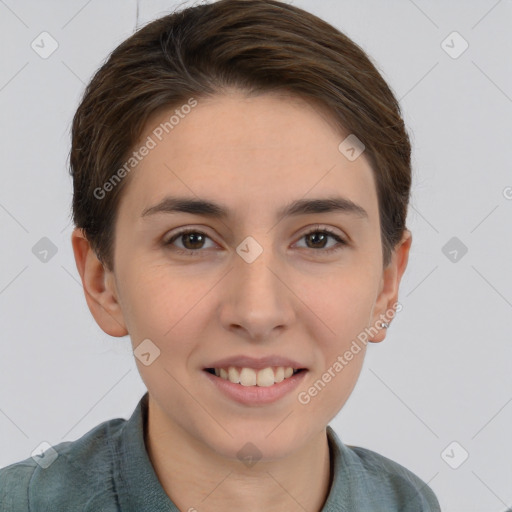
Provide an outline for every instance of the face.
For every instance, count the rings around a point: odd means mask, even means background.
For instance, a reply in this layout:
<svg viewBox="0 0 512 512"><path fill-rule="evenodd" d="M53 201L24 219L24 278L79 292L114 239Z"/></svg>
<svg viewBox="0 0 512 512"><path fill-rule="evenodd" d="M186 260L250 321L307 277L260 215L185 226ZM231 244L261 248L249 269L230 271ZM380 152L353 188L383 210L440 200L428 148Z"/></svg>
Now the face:
<svg viewBox="0 0 512 512"><path fill-rule="evenodd" d="M265 458L281 457L305 444L310 437L322 431L343 406L355 386L363 362L365 345L338 371L335 362L349 350L354 340L394 303L403 267L392 262L388 270L383 269L377 194L373 174L364 154L352 162L337 148L348 133L342 136L319 110L296 98L268 94L250 98L237 93L201 101L159 142L153 130L168 119L174 109L151 118L141 139L142 143L151 135L157 143L133 170L119 206L115 241L114 272L105 275L113 300L105 306L130 335L134 350L146 339L149 365L135 359L150 396L150 406L159 411L162 426L182 431L221 456L234 458L247 441L254 443ZM304 370L272 387L231 384L204 369L230 364L218 361L237 356L259 359L275 355ZM284 213L295 201L345 199L345 208L300 208ZM214 202L225 215L212 208L195 211L190 206L175 210L176 203L161 203L170 197ZM269 366L268 362L249 361L236 367ZM108 322L91 310L106 332ZM324 384L315 392L308 392L320 378ZM233 396L233 385L242 392ZM245 369L244 379L254 375Z"/></svg>

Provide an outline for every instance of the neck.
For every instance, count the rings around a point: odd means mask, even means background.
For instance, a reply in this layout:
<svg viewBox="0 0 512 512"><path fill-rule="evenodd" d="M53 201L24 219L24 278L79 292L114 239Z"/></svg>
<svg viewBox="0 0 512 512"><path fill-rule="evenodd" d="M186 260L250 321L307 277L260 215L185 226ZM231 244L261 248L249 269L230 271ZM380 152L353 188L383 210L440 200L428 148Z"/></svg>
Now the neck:
<svg viewBox="0 0 512 512"><path fill-rule="evenodd" d="M149 406L146 434L146 445L149 457L160 482L167 495L179 509L189 512L227 512L243 510L249 512L294 512L301 510L320 512L327 498L331 484L330 458L326 429L310 438L304 446L285 457L271 460L260 459L253 465L244 465L240 461L224 457L175 423L170 421L159 408Z"/></svg>

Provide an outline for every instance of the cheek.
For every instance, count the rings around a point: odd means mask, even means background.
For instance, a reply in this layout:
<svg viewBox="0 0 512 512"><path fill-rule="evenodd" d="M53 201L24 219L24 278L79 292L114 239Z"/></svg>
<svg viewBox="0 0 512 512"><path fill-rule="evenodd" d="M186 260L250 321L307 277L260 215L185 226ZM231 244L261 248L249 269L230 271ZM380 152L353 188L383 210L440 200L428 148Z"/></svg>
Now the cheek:
<svg viewBox="0 0 512 512"><path fill-rule="evenodd" d="M324 277L320 278L303 277L298 284L297 288L300 292L300 298L305 308L306 317L311 319L312 324L323 326L321 332L326 333L322 337L331 340L329 344L335 345L352 336L356 336L361 330L367 327L371 311L376 298L375 293L376 285L371 272L358 271L352 267L332 272L328 278ZM316 337L320 332L316 330Z"/></svg>
<svg viewBox="0 0 512 512"><path fill-rule="evenodd" d="M299 391L297 398L299 405L299 410L314 424L320 420L327 425L339 412L348 400L357 382L363 363L366 349L365 345L352 347L348 344L341 343L342 349L333 351L326 359L326 364L315 373Z"/></svg>
<svg viewBox="0 0 512 512"><path fill-rule="evenodd" d="M168 310L172 310L172 305L173 295L169 294L166 289L167 283L150 274L129 278L125 280L123 290L123 312L130 326L129 332L134 344L140 339L156 337L161 338L162 334L171 327L172 317L169 317Z"/></svg>
<svg viewBox="0 0 512 512"><path fill-rule="evenodd" d="M327 421L333 418L348 399L356 384L363 364L366 351L366 344L357 338L369 324L370 314L375 300L373 276L370 272L350 272L346 269L333 274L330 280L321 279L322 286L321 290L312 279L303 280L301 288L305 303L308 307L304 309L302 318L310 337L314 342L311 347L319 364L315 371L314 380L308 383L308 388L301 390L306 393L303 398L312 402L305 405L312 414L319 414Z"/></svg>
<svg viewBox="0 0 512 512"><path fill-rule="evenodd" d="M175 397L174 407L185 406L179 400L184 399L178 391L180 387L178 383L184 381L187 377L183 362L188 360L192 347L190 341L197 339L197 322L193 321L198 305L194 306L198 301L197 292L186 287L167 276L163 268L154 267L147 270L128 282L124 288L128 314L130 315L130 336L139 373L147 388L157 395L167 396L172 389ZM137 354L149 351L151 359L147 365ZM142 351L143 346L147 347Z"/></svg>
<svg viewBox="0 0 512 512"><path fill-rule="evenodd" d="M138 266L134 264L123 273L122 280L123 311L129 318L134 331L139 335L148 336L143 330L147 330L157 337L162 337L183 317L190 308L197 293L192 286L187 286L179 276L173 277L167 266L163 265L148 265L141 262Z"/></svg>
<svg viewBox="0 0 512 512"><path fill-rule="evenodd" d="M123 314L128 317L129 331L134 349L145 339L151 339L160 350L159 363L174 371L179 371L180 363L187 360L196 340L200 338L201 333L204 329L203 320L207 319L209 302L204 299L212 285L208 282L189 279L169 271L169 267L164 265L147 266L144 272L126 274L123 290ZM141 365L140 372L147 372L147 368Z"/></svg>

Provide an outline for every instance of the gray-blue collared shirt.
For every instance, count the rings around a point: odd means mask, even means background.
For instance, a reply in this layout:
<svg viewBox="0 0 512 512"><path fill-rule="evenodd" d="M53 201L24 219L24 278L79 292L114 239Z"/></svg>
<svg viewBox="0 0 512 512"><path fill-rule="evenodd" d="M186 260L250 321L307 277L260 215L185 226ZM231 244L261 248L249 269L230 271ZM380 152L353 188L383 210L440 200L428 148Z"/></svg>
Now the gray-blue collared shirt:
<svg viewBox="0 0 512 512"><path fill-rule="evenodd" d="M103 422L75 441L61 443L49 449L37 462L31 457L0 469L0 512L176 512L180 512L165 492L157 477L145 448L144 434L147 423L148 392L141 399L129 420L118 418ZM321 512L440 512L439 504L432 490L414 474L394 461L367 449L344 445L329 425L327 431L332 472L332 481L329 493ZM190 510L202 511L200 504L191 503Z"/></svg>

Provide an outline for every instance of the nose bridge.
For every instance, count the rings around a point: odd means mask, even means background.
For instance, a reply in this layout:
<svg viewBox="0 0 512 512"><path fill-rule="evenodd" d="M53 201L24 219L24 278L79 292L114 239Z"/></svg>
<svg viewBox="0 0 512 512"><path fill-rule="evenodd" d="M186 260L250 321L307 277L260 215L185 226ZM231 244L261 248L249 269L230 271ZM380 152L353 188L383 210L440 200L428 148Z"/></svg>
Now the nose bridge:
<svg viewBox="0 0 512 512"><path fill-rule="evenodd" d="M273 301L281 286L274 273L278 267L277 256L272 246L270 236L259 236L258 241L252 237L248 237L240 245L237 249L237 254L239 258L235 265L235 269L239 282L242 298L245 296L247 300L260 302L260 299L264 299L268 303Z"/></svg>
<svg viewBox="0 0 512 512"><path fill-rule="evenodd" d="M231 325L237 325L245 329L254 337L267 336L276 327L288 323L290 319L291 308L289 292L282 281L286 281L285 276L279 276L283 268L279 261L279 257L274 251L270 242L271 237L262 237L266 243L257 242L262 251L255 258L251 260L251 251L258 251L255 239L248 240L246 245L242 244L238 247L233 269L230 273L230 291L226 306L224 321Z"/></svg>

